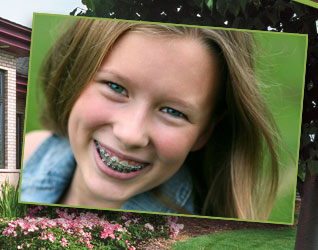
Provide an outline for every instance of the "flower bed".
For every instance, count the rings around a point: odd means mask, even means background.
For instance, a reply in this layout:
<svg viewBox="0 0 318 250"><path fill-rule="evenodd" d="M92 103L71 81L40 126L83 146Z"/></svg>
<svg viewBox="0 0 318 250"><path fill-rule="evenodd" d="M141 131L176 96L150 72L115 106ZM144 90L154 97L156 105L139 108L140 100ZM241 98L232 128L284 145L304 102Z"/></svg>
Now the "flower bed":
<svg viewBox="0 0 318 250"><path fill-rule="evenodd" d="M183 224L177 224L177 217L157 215L103 211L91 211L82 209L64 208L57 208L42 206L29 206L28 213L24 218L7 220L5 219L0 219L0 243L1 249L59 249L63 248L68 249L128 249L132 250L153 238L166 238L170 237L175 238L179 232L183 228Z"/></svg>

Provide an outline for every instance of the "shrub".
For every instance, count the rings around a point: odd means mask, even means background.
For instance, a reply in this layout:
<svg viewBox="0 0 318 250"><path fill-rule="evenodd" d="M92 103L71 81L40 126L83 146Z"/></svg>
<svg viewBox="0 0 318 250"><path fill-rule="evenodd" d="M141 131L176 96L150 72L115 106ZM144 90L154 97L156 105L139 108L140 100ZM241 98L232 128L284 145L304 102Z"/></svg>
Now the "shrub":
<svg viewBox="0 0 318 250"><path fill-rule="evenodd" d="M175 237L184 225L176 224L177 217L147 214L130 213L103 211L96 211L96 214L84 209L66 208L58 208L43 206L29 206L27 216L22 219L0 219L0 246L5 246L1 249L57 249L61 248L72 249L128 249L132 250L141 245L145 244L149 239L161 237L162 238Z"/></svg>
<svg viewBox="0 0 318 250"><path fill-rule="evenodd" d="M18 188L14 186L9 184L9 183L6 179L5 182L1 184L1 188L0 207L0 214L2 218L6 218L9 219L13 218L24 217L27 211L27 205L18 203Z"/></svg>

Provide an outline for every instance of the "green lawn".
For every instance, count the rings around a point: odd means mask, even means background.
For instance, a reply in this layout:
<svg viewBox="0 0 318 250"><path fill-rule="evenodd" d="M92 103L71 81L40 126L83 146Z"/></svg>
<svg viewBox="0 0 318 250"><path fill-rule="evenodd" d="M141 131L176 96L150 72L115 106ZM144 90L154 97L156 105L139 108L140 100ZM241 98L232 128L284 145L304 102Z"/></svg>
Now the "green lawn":
<svg viewBox="0 0 318 250"><path fill-rule="evenodd" d="M206 249L204 250L213 249L221 250L238 249L247 249L268 250L273 249L277 250L284 249L294 249L295 240L296 236L296 228L289 228L287 229L252 229L240 230L217 233L189 239L184 242L178 242L173 245L171 249L175 250L194 249Z"/></svg>

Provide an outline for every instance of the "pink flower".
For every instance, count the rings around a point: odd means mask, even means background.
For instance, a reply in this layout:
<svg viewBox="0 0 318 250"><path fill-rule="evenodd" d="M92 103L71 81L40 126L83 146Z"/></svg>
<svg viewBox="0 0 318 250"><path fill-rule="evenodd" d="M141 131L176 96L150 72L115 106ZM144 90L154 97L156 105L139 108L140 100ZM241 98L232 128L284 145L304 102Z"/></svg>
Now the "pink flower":
<svg viewBox="0 0 318 250"><path fill-rule="evenodd" d="M68 228L70 225L70 220L63 218L58 218L57 220L58 224L62 226L64 229L68 229Z"/></svg>
<svg viewBox="0 0 318 250"><path fill-rule="evenodd" d="M29 233L30 232L33 232L39 230L39 228L34 224L30 224L28 228Z"/></svg>
<svg viewBox="0 0 318 250"><path fill-rule="evenodd" d="M93 249L94 246L90 243L87 243L87 245L89 249Z"/></svg>
<svg viewBox="0 0 318 250"><path fill-rule="evenodd" d="M127 220L127 217L124 215L123 215L119 218L122 220Z"/></svg>
<svg viewBox="0 0 318 250"><path fill-rule="evenodd" d="M54 243L55 239L56 239L53 234L53 232L48 232L47 237L51 243Z"/></svg>
<svg viewBox="0 0 318 250"><path fill-rule="evenodd" d="M129 250L136 250L136 248L134 246L130 246L130 244L127 239L125 242Z"/></svg>
<svg viewBox="0 0 318 250"><path fill-rule="evenodd" d="M15 236L16 236L16 232L14 227L9 226L8 228L4 229L5 230L1 233L4 235L8 235L13 234Z"/></svg>
<svg viewBox="0 0 318 250"><path fill-rule="evenodd" d="M61 241L59 242L61 242L61 246L63 246L64 247L69 245L69 244L65 238L63 237Z"/></svg>
<svg viewBox="0 0 318 250"><path fill-rule="evenodd" d="M44 231L41 233L41 237L40 237L42 240L46 240L47 239L47 235L45 231Z"/></svg>
<svg viewBox="0 0 318 250"><path fill-rule="evenodd" d="M68 209L66 208L63 210L59 208L58 209L57 207L56 212L61 218L71 220L75 217L75 214L74 213L70 214L68 214Z"/></svg>
<svg viewBox="0 0 318 250"><path fill-rule="evenodd" d="M102 230L101 233L101 238L106 239L108 237L112 238L113 239L115 238L114 231L111 229L104 228L103 232Z"/></svg>
<svg viewBox="0 0 318 250"><path fill-rule="evenodd" d="M178 219L178 217L176 216L167 216L168 225L170 223L176 223Z"/></svg>
<svg viewBox="0 0 318 250"><path fill-rule="evenodd" d="M184 228L184 225L182 224L171 223L169 224L170 228L170 235L172 238L176 238L176 237L180 231L181 230Z"/></svg>
<svg viewBox="0 0 318 250"><path fill-rule="evenodd" d="M125 226L128 227L130 225L131 221L132 220L128 220L125 222Z"/></svg>
<svg viewBox="0 0 318 250"><path fill-rule="evenodd" d="M47 223L48 227L52 227L50 228L55 227L57 226L57 225L56 221L52 220L48 220Z"/></svg>
<svg viewBox="0 0 318 250"><path fill-rule="evenodd" d="M90 239L86 238L84 239L84 243L85 241L89 249L92 249L93 247L94 246L90 243Z"/></svg>
<svg viewBox="0 0 318 250"><path fill-rule="evenodd" d="M143 226L151 231L154 231L154 227L149 223L148 223Z"/></svg>

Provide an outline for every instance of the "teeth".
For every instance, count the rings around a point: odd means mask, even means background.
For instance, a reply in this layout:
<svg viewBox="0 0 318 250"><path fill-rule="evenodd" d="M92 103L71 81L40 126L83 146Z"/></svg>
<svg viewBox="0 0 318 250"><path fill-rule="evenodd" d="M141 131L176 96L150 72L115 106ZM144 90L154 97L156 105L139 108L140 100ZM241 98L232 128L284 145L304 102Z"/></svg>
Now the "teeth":
<svg viewBox="0 0 318 250"><path fill-rule="evenodd" d="M122 161L118 163L120 164L124 167L127 167L128 166L128 162L126 161Z"/></svg>
<svg viewBox="0 0 318 250"><path fill-rule="evenodd" d="M130 172L134 172L141 169L145 167L145 165L140 165L134 166L136 165L129 165L127 161L125 160L119 162L119 161L118 157L114 156L110 157L110 155L106 152L105 151L97 141L95 143L101 158L103 162L105 162L107 166L119 172L129 173Z"/></svg>
<svg viewBox="0 0 318 250"><path fill-rule="evenodd" d="M112 156L114 157L111 157L111 160L113 163L118 162L118 158L116 156Z"/></svg>

